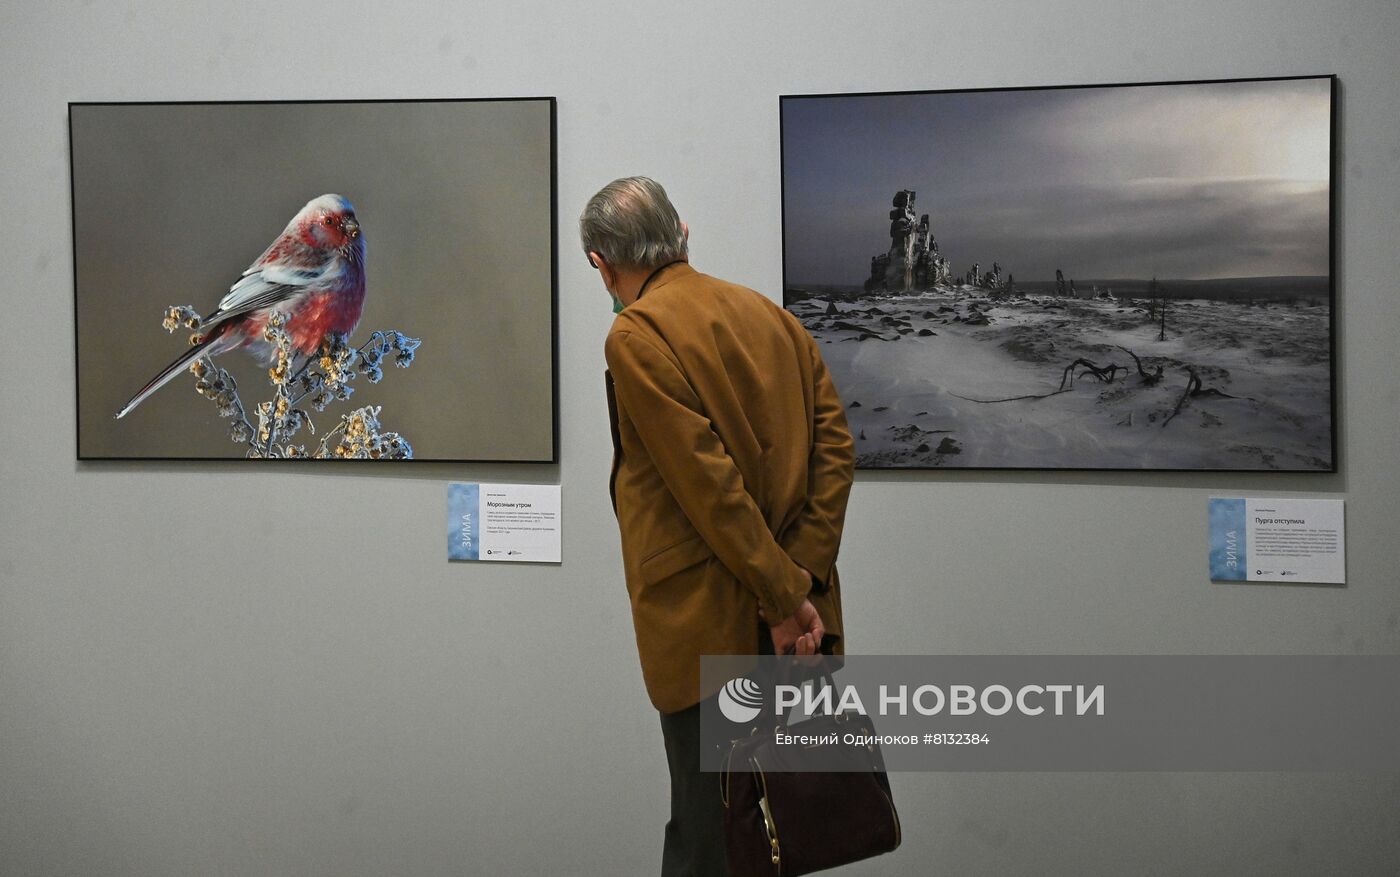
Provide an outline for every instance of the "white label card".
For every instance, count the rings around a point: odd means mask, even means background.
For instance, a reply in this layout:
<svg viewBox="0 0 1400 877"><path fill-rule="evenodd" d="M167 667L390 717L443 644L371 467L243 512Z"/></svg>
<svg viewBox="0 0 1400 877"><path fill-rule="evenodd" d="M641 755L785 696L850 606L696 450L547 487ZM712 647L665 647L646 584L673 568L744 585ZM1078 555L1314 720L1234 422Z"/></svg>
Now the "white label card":
<svg viewBox="0 0 1400 877"><path fill-rule="evenodd" d="M1345 578L1344 500L1267 498L1257 499L1211 497L1209 501L1209 560L1212 581L1299 582L1344 584Z"/></svg>
<svg viewBox="0 0 1400 877"><path fill-rule="evenodd" d="M464 483L449 483L448 488L448 556L450 560L558 563L561 559L561 489L559 485Z"/></svg>

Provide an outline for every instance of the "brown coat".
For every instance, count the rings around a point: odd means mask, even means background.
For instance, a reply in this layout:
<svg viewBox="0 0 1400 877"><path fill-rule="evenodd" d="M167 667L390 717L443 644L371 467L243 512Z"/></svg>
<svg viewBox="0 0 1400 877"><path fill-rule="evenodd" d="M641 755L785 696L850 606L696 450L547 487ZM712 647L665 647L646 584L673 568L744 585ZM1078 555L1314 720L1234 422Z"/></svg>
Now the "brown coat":
<svg viewBox="0 0 1400 877"><path fill-rule="evenodd" d="M796 318L753 290L720 281L679 262L659 272L639 300L617 316L605 344L614 444L612 491L643 676L652 702L665 714L687 708L713 692L700 690L699 657L705 654L758 654L761 606L771 620L788 617L809 594L802 567L818 582L810 596L825 625L825 651L844 652L839 581L835 564L853 472L853 445L841 403L813 340Z"/></svg>

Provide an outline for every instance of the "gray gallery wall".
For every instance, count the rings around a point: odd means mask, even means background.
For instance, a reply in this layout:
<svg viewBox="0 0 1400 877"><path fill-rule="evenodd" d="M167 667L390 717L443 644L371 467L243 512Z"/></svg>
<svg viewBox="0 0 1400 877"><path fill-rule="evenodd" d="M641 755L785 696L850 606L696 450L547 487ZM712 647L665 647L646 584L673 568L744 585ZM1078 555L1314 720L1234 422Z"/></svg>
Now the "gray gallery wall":
<svg viewBox="0 0 1400 877"><path fill-rule="evenodd" d="M0 4L0 225L6 341L0 353L0 873L7 875L228 875L653 874L667 799L658 727L640 685L606 488L609 448L601 374L609 303L570 238L578 206L610 177L642 171L665 181L690 225L697 266L777 295L780 272L778 93L1337 73L1342 85L1337 217L1340 473L1320 476L1003 473L861 474L853 492L843 562L850 647L861 653L1400 653L1400 479L1396 219L1400 212L1400 8L1390 0L1339 3L1193 0L1175 2L595 3L19 3ZM561 463L557 466L425 466L382 470L76 462L66 101L105 100L454 97L555 94L559 101ZM1393 874L1400 859L1400 778L1389 774L1194 774L899 774L893 779L905 826L905 847L850 874ZM1204 574L1204 502L1210 494L1345 497L1350 581L1345 588L1210 585ZM559 480L564 486L565 563L539 567L447 565L442 535L446 480Z"/></svg>

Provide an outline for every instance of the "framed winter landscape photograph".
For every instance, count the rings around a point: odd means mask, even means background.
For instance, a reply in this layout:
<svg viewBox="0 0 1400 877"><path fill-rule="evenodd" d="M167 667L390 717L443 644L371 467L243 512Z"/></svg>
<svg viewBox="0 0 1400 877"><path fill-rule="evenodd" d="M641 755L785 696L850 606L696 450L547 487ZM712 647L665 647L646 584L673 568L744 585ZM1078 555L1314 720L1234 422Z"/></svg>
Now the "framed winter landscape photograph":
<svg viewBox="0 0 1400 877"><path fill-rule="evenodd" d="M784 303L815 336L845 404L861 468L972 468L1335 471L1332 193L1335 77L1320 77L781 97Z"/></svg>
<svg viewBox="0 0 1400 877"><path fill-rule="evenodd" d="M548 462L557 460L555 100L547 98L288 102L76 103L69 105L74 259L79 459L326 459Z"/></svg>

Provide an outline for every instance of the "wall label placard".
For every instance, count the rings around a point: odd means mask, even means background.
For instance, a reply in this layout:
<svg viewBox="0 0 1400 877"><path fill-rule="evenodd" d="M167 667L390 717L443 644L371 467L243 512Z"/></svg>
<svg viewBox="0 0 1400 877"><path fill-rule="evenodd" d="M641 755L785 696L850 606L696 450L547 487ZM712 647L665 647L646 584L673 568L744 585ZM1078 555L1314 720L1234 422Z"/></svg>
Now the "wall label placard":
<svg viewBox="0 0 1400 877"><path fill-rule="evenodd" d="M479 483L448 483L448 560L561 563L561 490L560 485Z"/></svg>
<svg viewBox="0 0 1400 877"><path fill-rule="evenodd" d="M1344 501L1331 499L1241 498L1212 497L1209 501L1209 559L1211 579L1217 581L1300 582L1345 584Z"/></svg>

